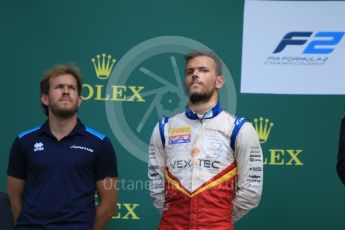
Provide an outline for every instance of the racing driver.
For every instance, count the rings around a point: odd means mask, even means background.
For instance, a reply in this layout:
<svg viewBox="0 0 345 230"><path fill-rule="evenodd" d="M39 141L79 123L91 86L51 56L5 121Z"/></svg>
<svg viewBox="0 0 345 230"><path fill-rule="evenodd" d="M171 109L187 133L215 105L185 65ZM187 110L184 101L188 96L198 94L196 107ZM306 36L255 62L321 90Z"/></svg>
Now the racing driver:
<svg viewBox="0 0 345 230"><path fill-rule="evenodd" d="M263 179L263 167L262 152L257 134L252 124L242 117L236 117L224 111L218 101L218 93L224 84L221 67L221 61L214 53L198 51L186 55L185 78L184 84L189 98L187 107L185 111L172 117L163 117L155 127L152 134L149 149L148 174L150 182L150 192L154 206L163 214L158 229L174 229L178 230L195 229L201 229L232 230L234 223L259 204L262 191Z"/></svg>

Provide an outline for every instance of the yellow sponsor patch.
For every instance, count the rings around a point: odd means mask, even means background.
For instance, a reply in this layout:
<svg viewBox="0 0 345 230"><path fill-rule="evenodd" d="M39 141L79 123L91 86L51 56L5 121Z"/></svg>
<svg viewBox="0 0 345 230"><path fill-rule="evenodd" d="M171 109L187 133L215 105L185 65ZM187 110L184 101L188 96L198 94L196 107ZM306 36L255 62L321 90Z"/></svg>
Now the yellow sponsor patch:
<svg viewBox="0 0 345 230"><path fill-rule="evenodd" d="M190 126L182 126L184 127L179 127L170 129L169 132L169 136L180 135L182 135L191 134L192 130L192 127Z"/></svg>

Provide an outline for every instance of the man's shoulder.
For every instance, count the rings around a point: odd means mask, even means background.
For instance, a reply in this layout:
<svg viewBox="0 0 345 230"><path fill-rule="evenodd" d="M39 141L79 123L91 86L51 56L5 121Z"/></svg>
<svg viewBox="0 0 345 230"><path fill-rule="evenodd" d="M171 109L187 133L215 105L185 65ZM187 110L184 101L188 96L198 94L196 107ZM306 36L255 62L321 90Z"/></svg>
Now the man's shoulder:
<svg viewBox="0 0 345 230"><path fill-rule="evenodd" d="M236 116L231 113L227 111L223 110L218 116L222 117L222 116L227 118L231 120L231 121L235 121L236 118L241 116Z"/></svg>
<svg viewBox="0 0 345 230"><path fill-rule="evenodd" d="M73 131L71 132L74 132L82 134L89 139L90 137L92 140L99 141L104 141L102 140L106 139L106 135L90 126L85 124L79 119L78 118L77 124Z"/></svg>
<svg viewBox="0 0 345 230"><path fill-rule="evenodd" d="M187 118L186 113L185 115L185 111L178 113L172 116L170 119L176 119Z"/></svg>
<svg viewBox="0 0 345 230"><path fill-rule="evenodd" d="M222 116L224 117L222 118L226 118L233 123L238 123L244 121L246 123L251 123L251 120L245 116L239 115L241 114L233 115L232 113L225 111L221 111L223 112L219 114Z"/></svg>
<svg viewBox="0 0 345 230"><path fill-rule="evenodd" d="M34 137L40 132L42 126L40 125L41 126L37 126L26 130L21 132L17 135L18 138L22 140L27 138Z"/></svg>
<svg viewBox="0 0 345 230"><path fill-rule="evenodd" d="M87 135L96 139L102 141L106 138L106 135L102 133L101 132L94 129L86 125L85 126L85 131Z"/></svg>
<svg viewBox="0 0 345 230"><path fill-rule="evenodd" d="M185 113L186 112L180 112L182 113L175 114L171 116L164 116L159 119L159 123L164 123L164 124L169 122L169 121L177 119L177 120L184 119L186 118Z"/></svg>

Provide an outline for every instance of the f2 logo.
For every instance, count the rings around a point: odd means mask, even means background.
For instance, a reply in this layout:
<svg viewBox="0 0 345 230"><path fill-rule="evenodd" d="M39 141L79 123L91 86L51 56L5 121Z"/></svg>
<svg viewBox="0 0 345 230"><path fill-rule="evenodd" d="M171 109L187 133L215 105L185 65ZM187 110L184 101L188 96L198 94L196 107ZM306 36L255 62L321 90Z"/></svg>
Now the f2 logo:
<svg viewBox="0 0 345 230"><path fill-rule="evenodd" d="M317 32L314 36L313 40L309 42L307 46L302 53L307 54L329 54L333 52L334 48L330 48L330 46L334 46L338 44L341 40L345 32ZM282 40L274 51L273 53L278 53L285 49L286 46L291 45L304 45L308 40L313 33L314 32L289 32L284 36ZM327 40L319 40L316 38L331 38ZM303 38L301 39L295 39L297 38Z"/></svg>

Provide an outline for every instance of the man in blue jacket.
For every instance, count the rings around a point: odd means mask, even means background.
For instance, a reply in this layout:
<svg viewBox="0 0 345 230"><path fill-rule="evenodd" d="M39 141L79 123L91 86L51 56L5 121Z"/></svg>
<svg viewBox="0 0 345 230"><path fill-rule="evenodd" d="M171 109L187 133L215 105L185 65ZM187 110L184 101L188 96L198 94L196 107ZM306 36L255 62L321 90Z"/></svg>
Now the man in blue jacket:
<svg viewBox="0 0 345 230"><path fill-rule="evenodd" d="M11 149L8 170L8 191L13 215L17 230L40 229L46 229L63 230L70 229L99 230L103 229L114 213L117 194L115 183L117 176L116 159L113 147L109 139L102 134L84 125L77 117L77 111L82 102L81 95L82 82L78 68L67 65L56 65L45 73L40 85L41 93L41 103L49 119L42 125L21 133L15 139ZM97 190L100 202L96 210L94 197Z"/></svg>

